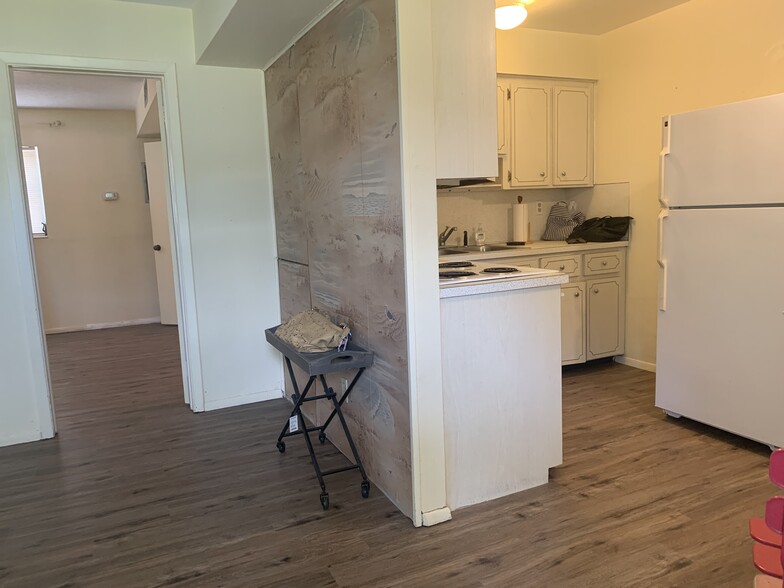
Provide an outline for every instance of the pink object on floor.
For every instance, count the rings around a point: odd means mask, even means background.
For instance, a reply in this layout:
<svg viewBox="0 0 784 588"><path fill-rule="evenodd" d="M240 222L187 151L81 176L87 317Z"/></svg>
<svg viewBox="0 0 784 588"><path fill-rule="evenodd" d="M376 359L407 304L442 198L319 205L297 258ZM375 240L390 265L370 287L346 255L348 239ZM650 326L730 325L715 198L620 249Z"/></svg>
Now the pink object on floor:
<svg viewBox="0 0 784 588"><path fill-rule="evenodd" d="M769 477L772 482L781 488L784 488L784 449L778 449L771 454L769 466Z"/></svg>
<svg viewBox="0 0 784 588"><path fill-rule="evenodd" d="M781 547L782 543L782 536L769 528L764 518L753 518L749 520L749 533L754 540L760 543L774 547Z"/></svg>
<svg viewBox="0 0 784 588"><path fill-rule="evenodd" d="M753 547L753 552L754 564L757 569L764 573L781 579L784 574L782 569L781 554L781 548L773 547L759 543L755 543Z"/></svg>
<svg viewBox="0 0 784 588"><path fill-rule="evenodd" d="M784 533L784 497L780 496L772 497L766 504L765 513L765 521L767 526L773 531L781 535Z"/></svg>
<svg viewBox="0 0 784 588"><path fill-rule="evenodd" d="M766 575L760 574L755 577L754 588L782 588L783 584L781 579Z"/></svg>

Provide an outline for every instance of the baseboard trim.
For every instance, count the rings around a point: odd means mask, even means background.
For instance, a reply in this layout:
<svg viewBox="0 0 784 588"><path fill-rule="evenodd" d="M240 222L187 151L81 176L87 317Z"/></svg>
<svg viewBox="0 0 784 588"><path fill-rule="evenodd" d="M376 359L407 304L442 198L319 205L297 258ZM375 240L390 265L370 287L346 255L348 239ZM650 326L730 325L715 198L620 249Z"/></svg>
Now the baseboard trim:
<svg viewBox="0 0 784 588"><path fill-rule="evenodd" d="M654 363L639 360L625 356L617 356L613 359L618 363L639 369L651 372L656 372L656 364Z"/></svg>
<svg viewBox="0 0 784 588"><path fill-rule="evenodd" d="M34 431L28 431L21 433L0 437L0 447L15 445L39 441L44 439L39 429Z"/></svg>
<svg viewBox="0 0 784 588"><path fill-rule="evenodd" d="M219 410L220 409L277 399L285 397L281 389L274 389L273 390L263 391L246 395L212 399L205 395L205 411Z"/></svg>
<svg viewBox="0 0 784 588"><path fill-rule="evenodd" d="M427 527L442 523L452 519L450 507L444 507L439 509L422 513L422 525Z"/></svg>
<svg viewBox="0 0 784 588"><path fill-rule="evenodd" d="M77 332L93 330L97 330L130 326L160 323L160 317L150 317L148 318L136 319L125 321L114 322L83 325L65 327L49 328L45 330L45 334L57 334L71 332Z"/></svg>

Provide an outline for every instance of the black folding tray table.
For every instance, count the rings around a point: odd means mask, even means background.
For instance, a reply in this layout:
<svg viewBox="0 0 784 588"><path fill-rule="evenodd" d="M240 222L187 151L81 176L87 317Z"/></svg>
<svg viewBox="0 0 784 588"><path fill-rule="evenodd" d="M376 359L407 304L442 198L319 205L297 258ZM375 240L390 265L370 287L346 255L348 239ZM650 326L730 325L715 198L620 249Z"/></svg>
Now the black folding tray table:
<svg viewBox="0 0 784 588"><path fill-rule="evenodd" d="M320 500L323 510L329 509L329 497L323 477L357 468L362 476L361 494L364 499L369 496L370 485L354 442L342 412L342 407L365 370L373 364L374 353L366 350L350 341L346 349L342 351L336 350L319 353L302 353L275 335L278 326L265 330L266 340L282 354L294 389L293 399L295 403L290 416L278 437L276 447L280 453L284 453L286 448L283 438L303 434L321 490ZM336 415L345 435L355 461L354 465L325 470L320 468L309 433L318 432L318 440L323 444L326 440L325 431ZM302 403L327 399L332 403L333 410L321 426L307 426L301 410ZM358 370L342 397L338 398L333 389L327 385L325 375L330 373L351 371ZM301 393L292 366L292 362L309 376L308 381ZM323 394L307 396L318 378L322 386ZM292 420L296 416L296 427L292 427Z"/></svg>

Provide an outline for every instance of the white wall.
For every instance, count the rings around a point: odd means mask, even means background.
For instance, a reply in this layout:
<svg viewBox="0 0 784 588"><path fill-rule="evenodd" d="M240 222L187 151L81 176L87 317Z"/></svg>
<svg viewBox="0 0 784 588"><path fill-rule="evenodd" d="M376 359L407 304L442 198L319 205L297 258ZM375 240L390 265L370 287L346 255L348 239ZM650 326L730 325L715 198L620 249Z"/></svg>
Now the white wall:
<svg viewBox="0 0 784 588"><path fill-rule="evenodd" d="M658 278L656 259L658 198L658 156L661 146L661 116L775 93L784 92L784 3L779 0L750 0L741 4L727 0L692 0L684 4L601 36L599 40L600 79L596 131L596 179L602 182L629 180L631 185L631 214L636 220L628 258L626 358L635 366L652 368L655 360Z"/></svg>
<svg viewBox="0 0 784 588"><path fill-rule="evenodd" d="M143 159L135 127L135 115L132 111L24 109L19 111L19 123L23 145L38 147L47 218L48 237L34 240L37 273L46 332L66 332L102 325L142 321L155 322L159 315L149 204L145 203L140 163ZM104 192L118 192L120 196L116 201L103 201ZM63 126L50 127L49 122L60 120Z"/></svg>
<svg viewBox="0 0 784 588"><path fill-rule="evenodd" d="M202 370L203 391L208 409L280 395L283 373L278 355L265 343L263 329L279 322L279 311L263 77L261 71L195 66L191 13L184 9L100 0L1 0L0 52L62 55L176 64L185 175L188 204ZM30 398L42 375L33 366L29 351L35 345L34 304L20 269L24 264L23 236L15 234L11 219L18 204L11 200L13 157L11 150L0 154L7 163L0 174L0 325L0 444L39 438L45 427L45 417ZM4 96L0 101L0 128L7 134L11 126ZM0 149L8 150L7 137L1 137Z"/></svg>
<svg viewBox="0 0 784 588"><path fill-rule="evenodd" d="M497 56L497 70L499 74L510 74L585 79L597 79L599 74L598 50L599 46L598 36L529 29L524 26L508 31L498 30L496 34Z"/></svg>

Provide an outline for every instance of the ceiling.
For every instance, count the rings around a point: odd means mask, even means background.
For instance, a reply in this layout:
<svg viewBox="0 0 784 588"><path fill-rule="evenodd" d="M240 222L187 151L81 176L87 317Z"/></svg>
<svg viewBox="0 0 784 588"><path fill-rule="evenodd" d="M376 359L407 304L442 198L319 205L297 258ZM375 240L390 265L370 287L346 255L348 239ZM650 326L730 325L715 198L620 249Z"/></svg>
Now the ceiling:
<svg viewBox="0 0 784 588"><path fill-rule="evenodd" d="M193 7L197 0L124 0L122 1L150 4L155 4L173 6L185 8L193 8Z"/></svg>
<svg viewBox="0 0 784 588"><path fill-rule="evenodd" d="M524 0L529 6L529 15L524 27L529 28L566 32L598 35L684 3L689 0ZM192 8L198 0L123 0L124 1ZM297 11L300 3L289 0L276 0L266 3L267 8L284 7Z"/></svg>
<svg viewBox="0 0 784 588"><path fill-rule="evenodd" d="M600 35L628 24L684 3L689 0L527 0L529 16L522 27L527 28L596 35Z"/></svg>
<svg viewBox="0 0 784 588"><path fill-rule="evenodd" d="M143 82L143 78L98 75L19 71L14 71L14 86L18 108L49 108L111 110L134 110Z"/></svg>

